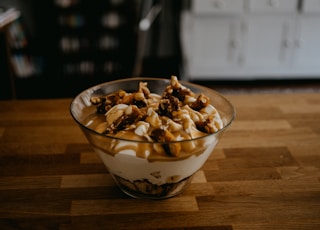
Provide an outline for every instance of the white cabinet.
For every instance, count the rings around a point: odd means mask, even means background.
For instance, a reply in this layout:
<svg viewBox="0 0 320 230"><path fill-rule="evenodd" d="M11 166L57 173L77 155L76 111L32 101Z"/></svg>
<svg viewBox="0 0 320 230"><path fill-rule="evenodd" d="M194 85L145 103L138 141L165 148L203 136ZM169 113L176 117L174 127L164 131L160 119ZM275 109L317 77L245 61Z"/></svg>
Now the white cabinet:
<svg viewBox="0 0 320 230"><path fill-rule="evenodd" d="M244 65L247 68L260 68L266 72L271 68L280 68L289 65L292 54L292 50L290 46L291 39L294 34L295 28L295 17L291 16L281 16L275 15L272 17L265 15L261 16L254 16L246 18L246 34L244 54L243 53Z"/></svg>
<svg viewBox="0 0 320 230"><path fill-rule="evenodd" d="M309 0L299 9L298 0L194 0L190 11L182 12L182 48L184 52L185 66L185 75L188 80L203 79L245 79L252 78L256 79L269 78L295 78L304 76L311 78L320 78L320 6L319 1Z"/></svg>
<svg viewBox="0 0 320 230"><path fill-rule="evenodd" d="M318 0L303 0L301 5L302 7L302 12L307 13L318 13L316 14L320 13L320 1Z"/></svg>
<svg viewBox="0 0 320 230"><path fill-rule="evenodd" d="M241 42L240 40L241 34L239 28L239 22L235 19L231 18L225 19L219 17L214 20L205 16L204 18L200 18L194 22L194 29L193 40L194 38L193 50L191 58L192 62L197 66L206 67L206 66L217 67L226 67L232 65L236 65L238 61L239 57L239 46ZM214 33L208 33L208 31L214 31Z"/></svg>
<svg viewBox="0 0 320 230"><path fill-rule="evenodd" d="M320 75L320 70L319 72L320 64L320 0L303 0L301 5L301 9L300 13L297 18L295 39L294 44L295 52L293 58L293 67L301 72L301 74Z"/></svg>
<svg viewBox="0 0 320 230"><path fill-rule="evenodd" d="M305 71L309 71L318 70L320 66L320 16L306 15L301 15L299 22L297 26L297 31L295 44L296 50L295 48L294 62L295 66L305 69Z"/></svg>

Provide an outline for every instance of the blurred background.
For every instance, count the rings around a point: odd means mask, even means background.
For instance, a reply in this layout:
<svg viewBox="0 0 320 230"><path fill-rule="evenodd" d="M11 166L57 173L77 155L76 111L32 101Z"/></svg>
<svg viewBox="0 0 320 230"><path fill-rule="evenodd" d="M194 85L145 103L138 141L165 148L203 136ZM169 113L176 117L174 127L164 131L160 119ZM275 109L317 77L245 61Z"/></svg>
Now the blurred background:
<svg viewBox="0 0 320 230"><path fill-rule="evenodd" d="M0 99L57 98L74 96L84 89L99 83L132 76L157 77L169 78L175 74L181 79L215 87L238 87L264 85L275 87L285 84L294 87L303 85L312 86L319 86L320 72L320 0L140 0L0 0Z"/></svg>

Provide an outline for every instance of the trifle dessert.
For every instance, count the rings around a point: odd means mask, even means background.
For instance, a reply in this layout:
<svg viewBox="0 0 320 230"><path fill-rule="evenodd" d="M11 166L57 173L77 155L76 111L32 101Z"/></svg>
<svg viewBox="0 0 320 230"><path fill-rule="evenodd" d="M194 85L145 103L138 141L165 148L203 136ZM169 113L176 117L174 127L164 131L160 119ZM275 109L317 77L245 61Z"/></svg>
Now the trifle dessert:
<svg viewBox="0 0 320 230"><path fill-rule="evenodd" d="M138 78L120 80L99 85L91 88L79 94L73 101L71 105L71 113L86 135L92 147L102 160L111 175L122 190L127 194L137 198L145 198L158 199L172 197L182 192L190 182L193 175L200 169L212 152L224 130L229 126L234 118L234 110L232 106L224 97L210 89L189 83L181 83L175 75L168 79Z"/></svg>

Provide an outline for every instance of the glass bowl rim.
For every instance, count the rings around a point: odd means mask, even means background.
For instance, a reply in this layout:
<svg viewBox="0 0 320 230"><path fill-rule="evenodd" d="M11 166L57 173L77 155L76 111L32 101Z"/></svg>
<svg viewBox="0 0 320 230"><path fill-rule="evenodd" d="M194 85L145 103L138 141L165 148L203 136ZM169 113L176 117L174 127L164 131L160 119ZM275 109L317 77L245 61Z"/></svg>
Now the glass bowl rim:
<svg viewBox="0 0 320 230"><path fill-rule="evenodd" d="M208 87L193 83L179 80L180 84L186 87L191 86L200 90L210 91L212 92L224 100L228 105L231 108L232 112L231 118L223 128L217 131L206 135L191 139L178 140L174 141L166 142L159 142L144 140L134 140L122 138L117 137L100 133L88 127L78 120L73 113L72 109L75 102L77 98L84 94L88 91L92 91L93 92L105 85L109 85L117 83L132 81L166 81L170 84L170 79L166 78L144 77L132 77L128 78L123 78L116 80L105 82L100 83L85 89L77 94L72 100L70 104L69 109L71 115L73 119L77 122L80 127L85 129L90 132L104 138L108 138L116 140L136 143L155 144L164 144L169 145L167 144L181 143L199 140L202 139L209 138L210 136L214 136L226 130L233 122L236 116L236 112L235 108L231 102L227 98L217 91Z"/></svg>

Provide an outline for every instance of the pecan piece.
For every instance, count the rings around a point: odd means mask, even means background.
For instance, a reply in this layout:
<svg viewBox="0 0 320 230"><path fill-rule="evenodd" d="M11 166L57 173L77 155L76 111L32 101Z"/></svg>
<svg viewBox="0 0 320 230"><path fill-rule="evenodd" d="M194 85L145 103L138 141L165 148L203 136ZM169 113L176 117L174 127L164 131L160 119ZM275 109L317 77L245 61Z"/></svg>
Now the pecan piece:
<svg viewBox="0 0 320 230"><path fill-rule="evenodd" d="M162 99L161 100L159 104L159 114L163 116L168 116L166 117L172 118L172 116L173 112L181 110L180 109L179 99L171 95L167 95L167 97Z"/></svg>
<svg viewBox="0 0 320 230"><path fill-rule="evenodd" d="M145 98L149 98L150 92L149 88L147 86L147 82L140 82L139 84L139 88L138 92L143 93L143 94Z"/></svg>
<svg viewBox="0 0 320 230"><path fill-rule="evenodd" d="M154 141L159 142L168 142L170 143L164 143L162 146L165 151L167 155L171 156L175 156L175 157L179 155L181 150L181 146L179 143L172 142L172 141L175 141L175 138L173 134L167 130L165 130L158 128L160 129L154 129L151 134L150 136Z"/></svg>
<svg viewBox="0 0 320 230"><path fill-rule="evenodd" d="M99 114L106 114L104 113L108 110L106 110L106 98L102 97L95 97L97 96L90 98L90 102L94 105L96 105L98 115Z"/></svg>
<svg viewBox="0 0 320 230"><path fill-rule="evenodd" d="M97 107L97 113L102 114L104 114L115 105L123 103L122 102L122 98L127 94L124 90L120 90L109 94L105 96L94 96L90 98L90 102Z"/></svg>
<svg viewBox="0 0 320 230"><path fill-rule="evenodd" d="M197 129L203 132L208 133L213 133L217 130L214 126L214 123L208 119L204 120L203 120L195 122Z"/></svg>
<svg viewBox="0 0 320 230"><path fill-rule="evenodd" d="M171 76L171 82L169 86L167 86L163 94L164 99L165 98L169 95L173 95L171 96L178 98L180 102L181 101L183 102L186 96L189 95L189 96L193 96L193 94L190 89L187 88L182 85L181 85L176 76Z"/></svg>
<svg viewBox="0 0 320 230"><path fill-rule="evenodd" d="M113 133L113 134L119 132L117 131L123 130L128 127L128 126L137 122L143 119L144 118L144 114L140 112L140 111L135 105L131 105L127 107L121 116L120 116L111 123L104 133L104 134Z"/></svg>
<svg viewBox="0 0 320 230"><path fill-rule="evenodd" d="M210 104L210 100L209 97L205 96L204 94L200 94L197 98L195 102L194 102L189 105L190 107L191 108L197 111L198 111L207 106Z"/></svg>

